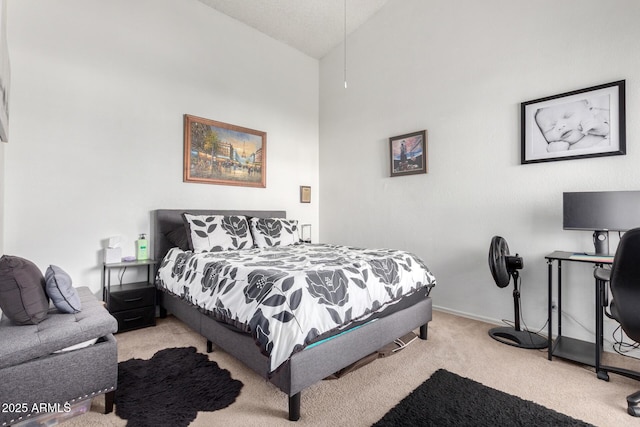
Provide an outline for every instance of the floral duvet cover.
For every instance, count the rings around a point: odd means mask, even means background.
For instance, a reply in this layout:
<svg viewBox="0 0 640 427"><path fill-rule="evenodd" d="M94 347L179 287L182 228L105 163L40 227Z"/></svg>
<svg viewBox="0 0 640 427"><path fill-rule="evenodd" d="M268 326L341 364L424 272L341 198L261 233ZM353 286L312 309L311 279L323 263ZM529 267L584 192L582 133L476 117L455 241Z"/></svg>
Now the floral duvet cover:
<svg viewBox="0 0 640 427"><path fill-rule="evenodd" d="M251 333L264 354L270 357L270 367L273 372L294 353L303 349L317 337L328 332L343 330L355 321L361 321L423 287L432 288L437 281L423 262L413 254L401 250L378 249L374 250L324 244L298 244L271 248L198 253L186 252L176 248L171 249L163 260L157 276L156 284L217 318Z"/></svg>

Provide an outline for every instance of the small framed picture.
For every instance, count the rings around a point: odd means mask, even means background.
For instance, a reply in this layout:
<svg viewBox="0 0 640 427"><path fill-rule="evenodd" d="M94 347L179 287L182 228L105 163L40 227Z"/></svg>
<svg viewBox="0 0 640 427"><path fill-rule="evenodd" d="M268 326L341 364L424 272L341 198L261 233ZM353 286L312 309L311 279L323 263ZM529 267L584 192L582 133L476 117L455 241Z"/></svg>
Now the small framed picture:
<svg viewBox="0 0 640 427"><path fill-rule="evenodd" d="M427 173L427 130L420 131L389 138L390 152L390 176L392 177L415 174L423 174Z"/></svg>
<svg viewBox="0 0 640 427"><path fill-rule="evenodd" d="M309 186L300 186L300 203L310 203L311 201L311 187Z"/></svg>
<svg viewBox="0 0 640 427"><path fill-rule="evenodd" d="M625 111L625 80L610 83L538 99L521 103L521 164L626 154Z"/></svg>

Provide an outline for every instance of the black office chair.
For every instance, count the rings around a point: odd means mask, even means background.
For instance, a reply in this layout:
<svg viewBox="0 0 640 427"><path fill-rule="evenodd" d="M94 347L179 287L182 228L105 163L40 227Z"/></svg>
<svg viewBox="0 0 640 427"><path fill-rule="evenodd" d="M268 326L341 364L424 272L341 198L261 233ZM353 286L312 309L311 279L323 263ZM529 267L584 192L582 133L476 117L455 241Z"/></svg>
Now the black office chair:
<svg viewBox="0 0 640 427"><path fill-rule="evenodd" d="M628 337L636 342L640 342L640 228L635 228L624 233L620 240L611 269L597 268L594 272L596 279L609 282L612 296L612 300L609 305L610 309L610 317L619 322L623 330ZM636 417L640 416L640 391L627 396L629 414ZM628 376L638 379L633 375Z"/></svg>

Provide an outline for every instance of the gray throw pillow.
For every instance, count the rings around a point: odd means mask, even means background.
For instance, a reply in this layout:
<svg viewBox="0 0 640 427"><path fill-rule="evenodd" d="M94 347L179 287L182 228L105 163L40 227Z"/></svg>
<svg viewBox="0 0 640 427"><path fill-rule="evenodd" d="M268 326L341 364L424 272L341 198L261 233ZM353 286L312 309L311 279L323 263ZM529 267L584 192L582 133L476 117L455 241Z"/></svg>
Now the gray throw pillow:
<svg viewBox="0 0 640 427"><path fill-rule="evenodd" d="M54 305L60 312L67 313L76 313L81 311L81 305L80 298L76 290L73 286L71 277L63 270L59 267L51 264L45 272L46 288L47 295L52 299Z"/></svg>
<svg viewBox="0 0 640 427"><path fill-rule="evenodd" d="M34 263L21 257L5 255L0 258L0 310L13 322L20 325L37 324L47 317L49 306L49 302L45 293L45 281L41 271Z"/></svg>
<svg viewBox="0 0 640 427"><path fill-rule="evenodd" d="M175 229L166 234L166 237L173 246L171 247L177 247L184 251L193 250L190 246L189 238L186 231L184 226Z"/></svg>

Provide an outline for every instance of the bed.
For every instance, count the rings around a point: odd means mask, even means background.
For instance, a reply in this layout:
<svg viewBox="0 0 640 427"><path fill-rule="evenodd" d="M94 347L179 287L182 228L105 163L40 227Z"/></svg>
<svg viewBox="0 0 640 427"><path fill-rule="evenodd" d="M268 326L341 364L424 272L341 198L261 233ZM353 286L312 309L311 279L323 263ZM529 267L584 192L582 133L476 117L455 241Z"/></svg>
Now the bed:
<svg viewBox="0 0 640 427"><path fill-rule="evenodd" d="M183 214L187 213L197 218L204 216L245 217L257 223L268 218L286 218L285 211L251 211L172 209L160 209L151 212L151 242L153 258L158 261L156 275L161 317L169 312L207 339L207 351L211 351L214 344L235 357L284 392L289 398L289 420L298 420L300 416L300 397L303 390L379 349L398 338L418 328L420 339L427 340L428 321L432 319L432 304L429 293L436 281L424 265L417 266L427 271L426 278L415 283L396 283L397 289L386 289L376 299L375 307L361 309L357 297L350 295L354 308L339 301L326 301L316 293L319 309L311 317L307 308L294 297L311 290L316 283L321 287L326 277L313 278L317 258L327 258L328 252L341 260L352 255L337 255L342 248L329 245L308 245L292 244L290 248L273 247L257 250L248 245L244 250L197 254L183 247L193 233L194 222L190 234L185 227ZM302 331L290 336L271 326L271 336L258 333L266 324L255 321L256 316L244 318L238 313L228 310L235 286L230 283L236 276L248 277L252 274L264 274L265 270L279 272L272 281L277 281L279 294L269 288L250 286L245 287L244 294L247 304L259 304L261 322L266 317L274 324L295 323ZM420 264L419 259L402 254L402 266ZM347 248L356 250L356 256L372 257L376 251ZM215 292L217 298L207 306L202 294ZM212 275L220 282L210 289L204 284ZM303 317L315 318L319 325L307 326ZM357 278L356 282L355 291L367 288ZM184 268L199 268L198 279L194 281L196 274ZM362 271L349 266L356 277L361 277ZM330 326L335 321L335 328L321 324L323 315ZM293 286L299 282L306 287L304 292ZM354 266L369 265L370 261L357 261ZM388 294L389 303L378 304L385 298L384 293ZM258 273L244 272L245 268L257 269ZM171 283L170 275L183 282ZM408 295L400 296L403 286ZM190 290L188 284L193 282L197 284ZM297 310L291 309L293 299ZM189 246L198 245L195 239Z"/></svg>

